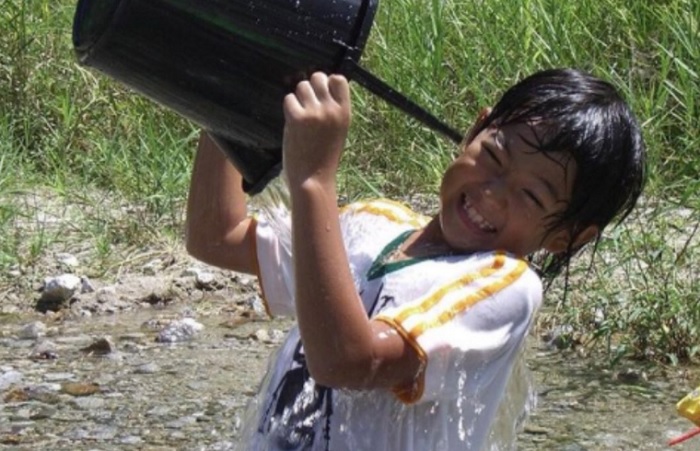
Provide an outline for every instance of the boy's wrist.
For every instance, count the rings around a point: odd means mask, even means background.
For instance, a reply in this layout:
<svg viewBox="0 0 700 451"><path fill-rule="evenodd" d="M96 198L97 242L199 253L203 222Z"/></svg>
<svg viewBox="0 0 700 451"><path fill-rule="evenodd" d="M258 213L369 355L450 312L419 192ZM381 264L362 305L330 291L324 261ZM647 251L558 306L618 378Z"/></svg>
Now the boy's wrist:
<svg viewBox="0 0 700 451"><path fill-rule="evenodd" d="M335 191L336 185L336 174L332 171L315 171L317 172L309 176L296 177L289 173L285 174L287 180L287 184L291 195L300 194L311 194L319 192L323 192L327 193L331 191Z"/></svg>
<svg viewBox="0 0 700 451"><path fill-rule="evenodd" d="M327 177L309 177L305 179L294 182L292 181L288 181L288 185L292 202L293 202L295 198L310 198L321 197L326 198L330 196L335 197L336 188L335 181L335 175Z"/></svg>

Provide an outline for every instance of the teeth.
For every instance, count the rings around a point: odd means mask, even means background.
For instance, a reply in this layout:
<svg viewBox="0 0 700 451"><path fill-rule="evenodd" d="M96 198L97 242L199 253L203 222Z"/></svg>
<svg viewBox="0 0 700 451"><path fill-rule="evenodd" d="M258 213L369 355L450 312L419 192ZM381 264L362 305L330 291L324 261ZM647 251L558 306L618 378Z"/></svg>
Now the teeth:
<svg viewBox="0 0 700 451"><path fill-rule="evenodd" d="M472 205L468 197L464 195L463 208L470 220L474 223L482 230L486 232L492 232L496 230Z"/></svg>

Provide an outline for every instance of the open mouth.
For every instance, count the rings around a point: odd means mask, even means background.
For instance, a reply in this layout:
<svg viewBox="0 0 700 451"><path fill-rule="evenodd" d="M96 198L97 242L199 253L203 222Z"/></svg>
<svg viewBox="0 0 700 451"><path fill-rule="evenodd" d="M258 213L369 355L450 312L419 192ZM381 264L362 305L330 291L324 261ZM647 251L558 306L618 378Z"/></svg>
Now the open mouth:
<svg viewBox="0 0 700 451"><path fill-rule="evenodd" d="M487 233L492 233L496 232L496 228L487 221L477 210L472 204L469 198L466 194L462 194L462 208L470 222L476 226L480 231Z"/></svg>

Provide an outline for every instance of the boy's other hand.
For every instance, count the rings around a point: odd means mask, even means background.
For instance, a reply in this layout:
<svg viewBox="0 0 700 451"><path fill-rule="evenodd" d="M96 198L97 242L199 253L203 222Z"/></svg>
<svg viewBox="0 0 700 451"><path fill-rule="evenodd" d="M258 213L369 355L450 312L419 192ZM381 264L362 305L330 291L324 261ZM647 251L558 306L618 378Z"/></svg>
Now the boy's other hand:
<svg viewBox="0 0 700 451"><path fill-rule="evenodd" d="M321 72L316 72L309 79L298 84L294 93L288 94L284 100L285 125L283 143L284 167L290 187L309 181L318 182L322 184L335 183L335 176L348 132L351 116L350 95L348 81L341 75L327 75Z"/></svg>

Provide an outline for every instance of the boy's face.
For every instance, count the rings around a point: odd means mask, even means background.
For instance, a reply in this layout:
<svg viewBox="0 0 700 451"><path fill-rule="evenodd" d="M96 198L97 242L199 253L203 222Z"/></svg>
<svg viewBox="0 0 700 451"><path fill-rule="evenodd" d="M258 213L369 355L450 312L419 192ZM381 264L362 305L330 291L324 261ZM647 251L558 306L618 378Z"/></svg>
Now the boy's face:
<svg viewBox="0 0 700 451"><path fill-rule="evenodd" d="M548 227L553 215L564 210L570 198L576 168L572 159L565 153L545 154L528 143L537 143L537 138L532 128L526 124L511 124L501 127L492 126L482 131L463 147L462 152L448 168L443 177L440 192L440 222L443 238L453 248L468 251L503 250L523 256L543 248L557 253L566 249L570 239L569 233L563 230L548 232Z"/></svg>

